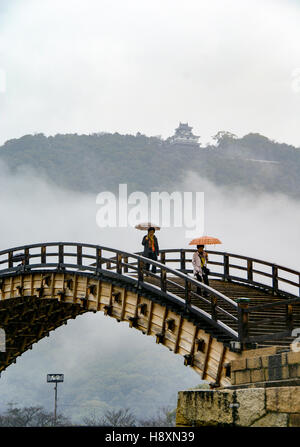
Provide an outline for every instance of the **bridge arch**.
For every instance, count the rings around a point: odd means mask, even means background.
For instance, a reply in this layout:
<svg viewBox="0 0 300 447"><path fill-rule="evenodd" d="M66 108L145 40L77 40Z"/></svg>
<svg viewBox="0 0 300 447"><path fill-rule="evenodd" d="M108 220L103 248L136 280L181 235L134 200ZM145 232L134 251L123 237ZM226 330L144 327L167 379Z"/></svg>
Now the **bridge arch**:
<svg viewBox="0 0 300 447"><path fill-rule="evenodd" d="M0 327L6 331L6 352L0 352L0 372L9 366L16 358L57 327L85 312L101 312L119 321L128 321L129 326L155 338L157 343L161 343L173 352L183 356L185 365L190 366L203 378L218 385L230 385L229 363L243 354L241 350L253 345L253 338L249 337L245 307L215 288L206 286L188 275L188 255L192 250L161 250L160 263L147 259L140 255L95 245L66 242L54 242L12 248L0 252ZM218 283L236 288L249 287L270 300L275 288L253 280L253 264L246 258L247 268L230 263L228 254L217 252L209 252L223 257L224 262L210 261L214 265L222 267L222 272L212 272L212 276L223 280ZM292 329L290 306L298 306L299 298L289 292L281 291L278 285L278 268L273 269L272 281L276 288L276 299L266 305L289 308L286 314L287 331ZM247 272L244 278L231 275L229 269L233 266ZM146 276L145 267L146 262L157 266L157 273ZM197 292L199 287L208 293L208 299ZM179 263L176 268L168 267L167 263ZM263 332L262 340L272 338L272 333L266 336ZM276 332L275 337L284 336L286 332ZM175 252L179 253L179 257L174 257Z"/></svg>
<svg viewBox="0 0 300 447"><path fill-rule="evenodd" d="M220 353L224 357L222 363L230 361L233 357L229 350L223 347L222 343L216 340L187 315L174 305L167 302L161 302L155 294L139 292L130 284L126 284L104 276L100 279L88 273L53 272L37 271L33 273L24 273L7 276L2 283L0 315L4 314L0 324L6 333L7 351L1 354L0 372L8 366L20 355L56 328L84 313L101 311L106 315L119 321L128 321L129 326L155 338L157 343L161 343L175 353L182 354L186 365L190 365L202 378L211 381L215 381L217 372L222 383L228 383L221 369L218 373L216 369L220 359ZM205 362L206 354L209 350L210 354Z"/></svg>

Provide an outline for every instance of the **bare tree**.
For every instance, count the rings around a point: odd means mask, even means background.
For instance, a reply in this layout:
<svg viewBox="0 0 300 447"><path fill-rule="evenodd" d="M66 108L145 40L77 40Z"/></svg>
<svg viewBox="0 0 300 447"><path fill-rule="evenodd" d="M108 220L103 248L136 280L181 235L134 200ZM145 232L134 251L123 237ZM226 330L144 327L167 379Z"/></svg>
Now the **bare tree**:
<svg viewBox="0 0 300 447"><path fill-rule="evenodd" d="M13 404L9 404L8 407L4 413L0 415L0 427L46 427L54 425L54 421L53 414L47 412L41 407L24 407L22 408L14 407ZM59 414L56 420L56 426L68 426L72 425L71 421L63 415Z"/></svg>
<svg viewBox="0 0 300 447"><path fill-rule="evenodd" d="M117 410L107 410L101 418L97 418L93 415L89 417L85 417L83 420L85 425L92 426L101 426L124 427L131 427L136 426L136 420L134 415L129 408Z"/></svg>
<svg viewBox="0 0 300 447"><path fill-rule="evenodd" d="M163 407L158 410L156 415L152 417L143 419L137 419L134 415L131 410L127 408L118 410L107 410L102 417L96 417L95 413L83 418L84 424L90 426L102 426L125 427L141 426L142 427L170 427L175 426L176 410L169 407Z"/></svg>
<svg viewBox="0 0 300 447"><path fill-rule="evenodd" d="M169 407L163 407L159 409L156 415L147 419L139 419L138 421L138 425L142 427L170 427L175 426L176 414L176 409L173 409Z"/></svg>

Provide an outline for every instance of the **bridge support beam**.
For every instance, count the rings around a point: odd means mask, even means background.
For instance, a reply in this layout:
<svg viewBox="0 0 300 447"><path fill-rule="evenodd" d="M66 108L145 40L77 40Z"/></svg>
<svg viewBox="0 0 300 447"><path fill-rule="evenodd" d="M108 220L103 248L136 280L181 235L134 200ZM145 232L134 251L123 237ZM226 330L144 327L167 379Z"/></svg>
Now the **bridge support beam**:
<svg viewBox="0 0 300 447"><path fill-rule="evenodd" d="M57 327L65 323L68 319L89 311L94 312L100 311L118 321L127 321L129 326L141 331L145 334L156 337L156 341L163 344L168 349L183 356L185 365L193 368L196 373L205 375L205 379L220 385L230 385L230 377L226 374L224 365L234 359L239 358L239 354L224 348L223 342L210 335L202 321L193 321L185 311L184 305L180 306L173 302L163 301L160 295L155 295L156 289L150 294L147 289L138 289L135 283L127 282L121 283L118 278L106 278L79 272L65 271L54 271L50 273L46 271L36 271L32 272L23 272L2 278L2 292L0 286L0 326L5 330L7 338L7 352L4 357L0 355L0 372L9 366L14 360L31 346ZM79 249L76 256L82 256Z"/></svg>

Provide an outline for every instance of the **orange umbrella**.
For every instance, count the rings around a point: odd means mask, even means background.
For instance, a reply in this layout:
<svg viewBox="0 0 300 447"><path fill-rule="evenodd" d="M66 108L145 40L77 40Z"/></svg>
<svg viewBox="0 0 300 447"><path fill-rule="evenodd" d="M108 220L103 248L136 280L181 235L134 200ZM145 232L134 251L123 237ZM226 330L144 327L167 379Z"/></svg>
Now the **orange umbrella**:
<svg viewBox="0 0 300 447"><path fill-rule="evenodd" d="M193 239L189 244L190 245L198 245L219 244L223 243L218 239L213 237L207 236L201 236L203 237Z"/></svg>

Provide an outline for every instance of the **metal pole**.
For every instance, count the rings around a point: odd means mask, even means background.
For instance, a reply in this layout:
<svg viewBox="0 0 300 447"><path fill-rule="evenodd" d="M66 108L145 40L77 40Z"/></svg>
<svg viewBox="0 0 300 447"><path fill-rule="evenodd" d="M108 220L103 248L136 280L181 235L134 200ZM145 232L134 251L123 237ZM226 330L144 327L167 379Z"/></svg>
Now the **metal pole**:
<svg viewBox="0 0 300 447"><path fill-rule="evenodd" d="M54 426L56 426L56 419L57 403L57 382L55 382L55 389L54 387L55 393L55 398L54 413Z"/></svg>
<svg viewBox="0 0 300 447"><path fill-rule="evenodd" d="M64 380L64 374L47 374L47 382L50 383L55 383L54 391L55 391L54 407L54 411L53 426L56 425L57 419L57 390L58 382L63 382Z"/></svg>

